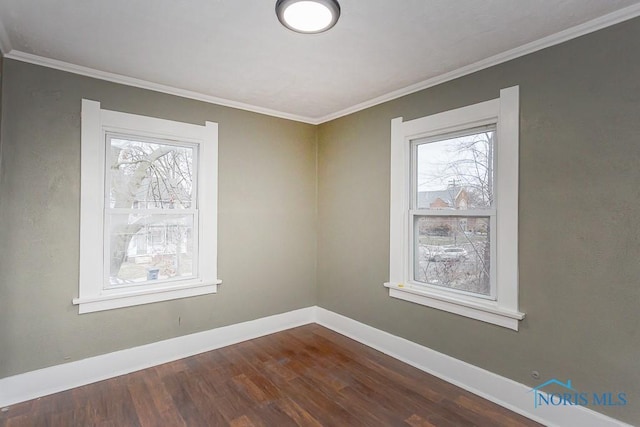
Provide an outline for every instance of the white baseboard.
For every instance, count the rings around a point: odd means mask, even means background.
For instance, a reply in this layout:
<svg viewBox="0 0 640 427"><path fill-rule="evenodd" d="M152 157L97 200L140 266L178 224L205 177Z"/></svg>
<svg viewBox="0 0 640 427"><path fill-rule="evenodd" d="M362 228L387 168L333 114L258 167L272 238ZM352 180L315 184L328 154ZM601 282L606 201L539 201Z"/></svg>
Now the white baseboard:
<svg viewBox="0 0 640 427"><path fill-rule="evenodd" d="M132 348L0 379L0 408L88 384L122 375L291 328L315 322L480 396L522 415L548 426L615 427L627 427L631 426L582 406L548 406L533 408L533 399L529 387L420 345L319 307L309 307L289 312Z"/></svg>
<svg viewBox="0 0 640 427"><path fill-rule="evenodd" d="M298 310L179 337L63 364L0 379L0 407L3 407L125 374L255 338L306 324L315 322L315 306Z"/></svg>
<svg viewBox="0 0 640 427"><path fill-rule="evenodd" d="M517 413L548 426L614 427L633 427L629 425L582 406L546 406L535 408L532 394L529 387L483 369L412 342L319 307L316 307L316 323L326 327L395 358L489 400Z"/></svg>

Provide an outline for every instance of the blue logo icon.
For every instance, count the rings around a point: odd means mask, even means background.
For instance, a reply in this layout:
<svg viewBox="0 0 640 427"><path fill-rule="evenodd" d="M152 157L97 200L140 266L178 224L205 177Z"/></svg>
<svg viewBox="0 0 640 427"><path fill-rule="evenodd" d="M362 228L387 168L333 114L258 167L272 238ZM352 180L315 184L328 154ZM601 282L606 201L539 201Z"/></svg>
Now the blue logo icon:
<svg viewBox="0 0 640 427"><path fill-rule="evenodd" d="M573 387L570 379L565 382L553 378L529 390L529 393L533 393L534 397L534 409L543 406L624 406L628 403L626 393L622 392L594 392L590 393L584 392L579 392ZM560 392L547 393L541 390L549 386L555 386L555 389L565 389Z"/></svg>

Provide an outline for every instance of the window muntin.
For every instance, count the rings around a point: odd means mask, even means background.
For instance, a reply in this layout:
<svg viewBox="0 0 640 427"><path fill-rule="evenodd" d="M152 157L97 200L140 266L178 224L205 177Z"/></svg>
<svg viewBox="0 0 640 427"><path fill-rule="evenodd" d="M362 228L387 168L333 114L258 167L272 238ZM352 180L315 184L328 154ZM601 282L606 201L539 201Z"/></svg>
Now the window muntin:
<svg viewBox="0 0 640 427"><path fill-rule="evenodd" d="M116 287L138 286L193 278L197 277L197 238L198 234L197 185L198 146L187 143L146 138L133 135L117 134L106 132L105 199L104 238L106 243L104 271L109 273L105 280L105 289Z"/></svg>
<svg viewBox="0 0 640 427"><path fill-rule="evenodd" d="M495 299L496 291L492 265L495 261L492 245L495 240L493 223L495 219L494 198L494 161L496 130L495 123L484 126L411 141L412 191L409 223L413 226L410 232L413 237L411 265L409 269L412 273L411 281L419 285L432 286L477 297Z"/></svg>

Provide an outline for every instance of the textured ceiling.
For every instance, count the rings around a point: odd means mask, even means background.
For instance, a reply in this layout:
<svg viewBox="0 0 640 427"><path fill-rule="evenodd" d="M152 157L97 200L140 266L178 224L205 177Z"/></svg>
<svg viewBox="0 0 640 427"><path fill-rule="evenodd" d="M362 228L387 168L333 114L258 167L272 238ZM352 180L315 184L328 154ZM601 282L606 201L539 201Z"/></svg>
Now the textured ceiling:
<svg viewBox="0 0 640 427"><path fill-rule="evenodd" d="M38 63L105 78L313 123L317 123L373 103L417 89L465 70L470 71L640 14L640 0L340 0L342 15L337 25L327 33L311 35L293 33L280 25L274 12L275 0L108 0L0 0L0 46L7 57Z"/></svg>

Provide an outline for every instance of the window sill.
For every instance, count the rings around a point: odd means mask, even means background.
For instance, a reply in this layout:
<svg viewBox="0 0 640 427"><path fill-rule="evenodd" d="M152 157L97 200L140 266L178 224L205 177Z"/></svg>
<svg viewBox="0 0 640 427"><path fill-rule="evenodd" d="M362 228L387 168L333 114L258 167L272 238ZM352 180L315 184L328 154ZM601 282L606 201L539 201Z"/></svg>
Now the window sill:
<svg viewBox="0 0 640 427"><path fill-rule="evenodd" d="M216 293L218 285L223 282L217 279L214 283L207 283L199 282L175 286L152 289L141 290L128 290L117 293L76 298L72 300L74 305L79 305L79 314L88 313L144 304L195 296Z"/></svg>
<svg viewBox="0 0 640 427"><path fill-rule="evenodd" d="M386 283L383 285L389 289L389 296L395 298L442 310L507 328L518 331L519 321L523 319L525 315L524 313L511 311L499 306L493 301L481 302L473 301L464 299L418 286L407 284Z"/></svg>

